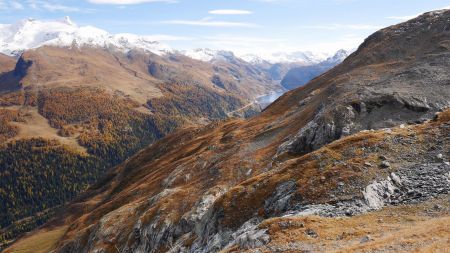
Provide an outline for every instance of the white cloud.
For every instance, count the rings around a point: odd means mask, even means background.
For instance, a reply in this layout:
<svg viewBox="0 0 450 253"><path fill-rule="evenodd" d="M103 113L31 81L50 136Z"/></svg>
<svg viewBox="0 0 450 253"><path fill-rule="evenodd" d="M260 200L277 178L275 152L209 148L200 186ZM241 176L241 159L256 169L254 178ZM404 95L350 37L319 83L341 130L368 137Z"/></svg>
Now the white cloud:
<svg viewBox="0 0 450 253"><path fill-rule="evenodd" d="M76 7L59 4L53 2L36 0L28 0L28 6L33 9L38 10L44 10L52 12L78 12L87 11Z"/></svg>
<svg viewBox="0 0 450 253"><path fill-rule="evenodd" d="M330 30L377 30L385 27L383 26L376 25L362 24L330 24L326 25L318 25L304 26L300 26L300 28L307 29L311 29Z"/></svg>
<svg viewBox="0 0 450 253"><path fill-rule="evenodd" d="M0 10L23 10L24 8L24 7L20 2L16 1L2 1L0 0Z"/></svg>
<svg viewBox="0 0 450 253"><path fill-rule="evenodd" d="M173 0L88 0L88 2L95 4L103 4L122 5L140 4L145 3L159 2L172 3L176 3L179 1Z"/></svg>
<svg viewBox="0 0 450 253"><path fill-rule="evenodd" d="M252 14L253 12L246 10L228 9L221 9L217 10L213 10L209 11L210 14L221 15L245 15Z"/></svg>
<svg viewBox="0 0 450 253"><path fill-rule="evenodd" d="M20 2L12 1L10 4L13 9L20 10L24 9L24 7Z"/></svg>
<svg viewBox="0 0 450 253"><path fill-rule="evenodd" d="M254 28L259 27L257 24L241 22L218 21L215 21L208 18L204 18L206 19L196 20L175 20L163 21L162 23L166 24L183 25L196 26L217 27L235 27L250 28Z"/></svg>

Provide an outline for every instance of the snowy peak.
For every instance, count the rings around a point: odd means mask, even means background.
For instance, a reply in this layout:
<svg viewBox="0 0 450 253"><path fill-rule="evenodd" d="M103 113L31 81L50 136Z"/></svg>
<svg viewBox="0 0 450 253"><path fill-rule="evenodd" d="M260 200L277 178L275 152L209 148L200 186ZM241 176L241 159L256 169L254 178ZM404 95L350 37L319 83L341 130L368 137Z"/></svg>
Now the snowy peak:
<svg viewBox="0 0 450 253"><path fill-rule="evenodd" d="M329 64L333 64L335 65L341 62L346 58L347 58L352 51L348 51L341 49L334 54L320 53L315 53L307 51L300 51L288 53L275 53L263 58L257 55L249 54L241 56L243 60L254 65L270 64L283 63L294 63L300 65L306 66L310 66L324 63Z"/></svg>
<svg viewBox="0 0 450 253"><path fill-rule="evenodd" d="M180 53L190 58L206 62L221 61L228 61L226 62L235 61L237 58L233 52L229 51L221 50L214 50L206 48L197 48L199 49L186 50L180 51Z"/></svg>
<svg viewBox="0 0 450 253"><path fill-rule="evenodd" d="M197 49L196 49L180 51L180 53L184 55L193 59L194 59L207 62L211 61L216 57L217 53L217 51L205 48L199 48Z"/></svg>
<svg viewBox="0 0 450 253"><path fill-rule="evenodd" d="M279 52L267 54L259 56L251 54L241 56L242 59L250 63L255 64L263 64L270 63L268 64L285 63L295 63L306 66L318 64L325 61L333 55L325 53L318 53L307 51L296 51L294 52Z"/></svg>
<svg viewBox="0 0 450 253"><path fill-rule="evenodd" d="M154 41L147 37L130 34L119 34L115 35L98 28L90 26L77 26L68 16L61 20L51 21L43 21L32 19L28 19L20 21L14 24L0 24L0 52L12 56L18 56L25 50L37 48L46 45L65 47L74 45L83 46L109 48L114 48L124 52L134 49L139 49L162 55L172 51L170 47Z"/></svg>
<svg viewBox="0 0 450 253"><path fill-rule="evenodd" d="M274 53L264 57L253 54L247 54L236 56L233 52L229 51L208 49L209 48L200 48L196 49L179 51L179 53L194 59L207 62L218 61L235 61L237 58L253 65L257 65L283 63L295 63L306 66L315 65L325 62L334 63L341 63L349 54L349 52L345 50L339 50L334 55L325 53L315 53L307 51L300 51L289 53Z"/></svg>
<svg viewBox="0 0 450 253"><path fill-rule="evenodd" d="M270 64L270 62L257 55L253 54L247 54L240 57L240 58L247 62L251 64L256 65Z"/></svg>
<svg viewBox="0 0 450 253"><path fill-rule="evenodd" d="M341 49L342 50L339 50L332 56L327 59L326 59L325 63L329 64L334 65L338 64L344 61L354 50L351 50L349 51Z"/></svg>

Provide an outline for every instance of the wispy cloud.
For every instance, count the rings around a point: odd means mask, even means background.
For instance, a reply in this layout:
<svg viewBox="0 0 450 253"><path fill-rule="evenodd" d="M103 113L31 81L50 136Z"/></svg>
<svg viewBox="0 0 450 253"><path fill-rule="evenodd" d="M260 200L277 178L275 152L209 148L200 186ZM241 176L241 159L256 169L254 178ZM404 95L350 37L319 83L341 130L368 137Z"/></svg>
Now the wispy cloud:
<svg viewBox="0 0 450 253"><path fill-rule="evenodd" d="M383 26L366 24L330 24L326 25L316 25L304 26L300 26L300 28L305 29L311 29L330 30L377 30L383 28Z"/></svg>
<svg viewBox="0 0 450 253"><path fill-rule="evenodd" d="M126 5L139 4L157 2L172 3L176 3L179 1L175 0L88 0L88 2L95 4L102 4L121 5Z"/></svg>
<svg viewBox="0 0 450 253"><path fill-rule="evenodd" d="M218 21L212 20L209 18L204 18L206 19L196 20L174 20L162 21L162 23L166 24L181 25L196 26L217 27L232 27L251 28L255 28L260 27L259 25L252 23L240 22Z"/></svg>
<svg viewBox="0 0 450 253"><path fill-rule="evenodd" d="M0 0L0 10L23 10L24 8L23 4L17 1L2 1Z"/></svg>
<svg viewBox="0 0 450 253"><path fill-rule="evenodd" d="M55 1L37 0L12 1L6 1L0 0L0 10L7 11L14 11L30 9L34 10L38 10L54 12L76 12L89 11L87 10L81 9L77 7L69 6L54 2Z"/></svg>
<svg viewBox="0 0 450 253"><path fill-rule="evenodd" d="M28 7L35 10L43 10L53 12L89 12L93 10L89 10L81 9L77 7L65 5L53 2L48 1L34 0L28 0L27 3L28 3Z"/></svg>
<svg viewBox="0 0 450 253"><path fill-rule="evenodd" d="M210 14L219 15L248 15L254 13L252 12L247 10L229 9L221 9L217 10L213 10L209 11Z"/></svg>
<svg viewBox="0 0 450 253"><path fill-rule="evenodd" d="M15 1L11 1L10 4L13 9L20 10L24 9L24 6L19 2Z"/></svg>

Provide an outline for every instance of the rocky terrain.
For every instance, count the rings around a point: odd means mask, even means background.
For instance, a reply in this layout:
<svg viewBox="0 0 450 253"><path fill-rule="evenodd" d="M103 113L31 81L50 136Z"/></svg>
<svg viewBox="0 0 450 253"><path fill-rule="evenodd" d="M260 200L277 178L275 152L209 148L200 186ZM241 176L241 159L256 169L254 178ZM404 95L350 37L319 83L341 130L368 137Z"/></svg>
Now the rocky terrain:
<svg viewBox="0 0 450 253"><path fill-rule="evenodd" d="M407 22L380 30L371 36L343 63L305 85L282 96L259 115L247 120L233 119L178 131L153 144L118 166L69 205L61 208L50 222L19 240L4 252L304 252L409 252L413 251L444 252L449 247L450 135L450 75L447 70L450 66L450 10L427 13Z"/></svg>

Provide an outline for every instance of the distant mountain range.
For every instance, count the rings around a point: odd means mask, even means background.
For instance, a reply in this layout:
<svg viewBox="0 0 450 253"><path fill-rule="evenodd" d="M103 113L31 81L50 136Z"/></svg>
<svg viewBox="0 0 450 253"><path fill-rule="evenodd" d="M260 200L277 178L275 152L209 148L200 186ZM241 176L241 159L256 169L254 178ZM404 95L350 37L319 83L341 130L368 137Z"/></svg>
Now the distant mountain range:
<svg viewBox="0 0 450 253"><path fill-rule="evenodd" d="M304 85L316 77L332 68L342 62L346 58L350 55L350 51L339 50L334 56L330 57L323 61L318 63L304 66L296 66L292 68L286 73L281 81L281 85L286 89L290 90Z"/></svg>
<svg viewBox="0 0 450 253"><path fill-rule="evenodd" d="M272 80L283 85L284 89L292 89L300 86L343 61L351 52L344 50L339 50L335 54L323 53L316 53L305 51L272 53L264 58L255 54L237 55L230 51L202 48L186 50L176 50L165 44L154 40L152 36L142 36L128 33L116 34L111 34L101 29L91 26L77 26L68 16L60 20L46 21L31 19L26 19L13 24L0 24L0 53L18 58L26 50L35 49L45 46L51 46L75 48L84 47L99 48L126 53L135 50L140 50L161 56L170 55L183 55L196 60L212 63L222 61L234 64L238 62L250 65L269 75Z"/></svg>
<svg viewBox="0 0 450 253"><path fill-rule="evenodd" d="M165 44L154 40L152 36L142 36L128 33L116 34L111 34L104 30L91 26L77 26L68 16L60 20L44 21L29 18L18 22L14 24L0 24L0 52L7 55L18 57L23 51L40 47L45 45L58 46L85 46L107 48L114 48L123 52L127 52L134 49L141 49L159 55L163 55L169 53L180 53L197 60L205 61L209 61L232 57L236 57L231 51L215 50L205 48L186 50L176 50ZM249 54L237 56L250 64L255 64L296 63L304 65L313 65L321 63L334 56L327 53L315 53L307 51L289 52L282 52L274 53L266 58L257 55Z"/></svg>

